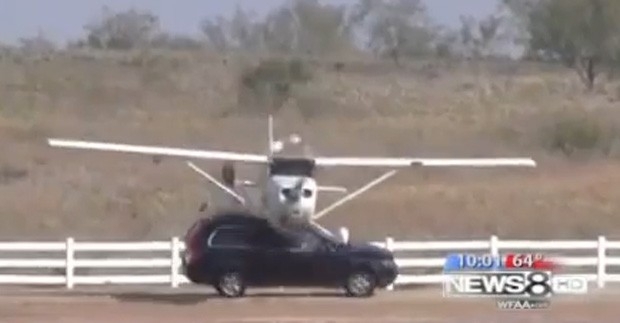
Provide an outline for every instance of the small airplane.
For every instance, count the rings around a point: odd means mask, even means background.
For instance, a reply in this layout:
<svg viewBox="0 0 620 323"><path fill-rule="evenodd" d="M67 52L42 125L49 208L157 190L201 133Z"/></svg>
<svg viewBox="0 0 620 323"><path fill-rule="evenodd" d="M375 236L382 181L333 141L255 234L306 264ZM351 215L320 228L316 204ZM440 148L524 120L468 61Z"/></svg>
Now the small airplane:
<svg viewBox="0 0 620 323"><path fill-rule="evenodd" d="M47 139L50 146L81 149L144 154L154 156L166 156L224 161L221 172L221 181L189 161L187 163L189 167L232 197L237 204L253 211L256 215L266 217L279 228L289 228L307 225L327 231L315 222L330 212L396 174L396 169L388 171L316 213L317 192L330 192L349 193L346 188L334 186L319 186L315 178L315 170L319 167L327 168L344 166L359 167L409 168L414 167L499 167L504 166L527 167L536 167L536 162L530 158L463 158L457 159L377 157L332 157L310 156L281 156L275 155L283 150L285 140L274 140L273 125L273 118L270 114L268 121L267 154L259 154L153 146L148 146L51 138ZM234 162L250 163L265 166L265 170L257 182L236 179ZM256 188L261 189L259 205L252 205L244 188ZM288 143L299 144L302 138L294 134L288 137Z"/></svg>

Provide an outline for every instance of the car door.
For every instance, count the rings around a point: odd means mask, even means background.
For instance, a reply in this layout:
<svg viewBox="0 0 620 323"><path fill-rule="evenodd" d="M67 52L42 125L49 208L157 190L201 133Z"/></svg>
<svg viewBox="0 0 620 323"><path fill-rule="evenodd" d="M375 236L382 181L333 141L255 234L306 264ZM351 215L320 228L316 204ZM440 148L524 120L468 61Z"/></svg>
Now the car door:
<svg viewBox="0 0 620 323"><path fill-rule="evenodd" d="M264 276L262 269L259 265L261 260L258 256L258 250L251 240L254 233L253 227L239 225L223 225L213 230L208 240L209 254L206 260L206 264L210 272L215 274L223 270L238 270L243 273L248 283L252 285L261 284Z"/></svg>
<svg viewBox="0 0 620 323"><path fill-rule="evenodd" d="M342 244L333 240L329 239L313 230L305 231L302 238L303 244L300 251L297 253L296 262L302 268L297 272L305 276L298 279L304 279L306 285L321 286L333 286L342 282L349 270L349 259L346 250Z"/></svg>
<svg viewBox="0 0 620 323"><path fill-rule="evenodd" d="M349 263L347 255L344 249L340 248L335 244L328 241L322 241L320 245L314 250L310 267L312 270L311 276L314 284L318 286L332 286L343 282L349 270Z"/></svg>
<svg viewBox="0 0 620 323"><path fill-rule="evenodd" d="M281 234L272 228L267 226L259 230L255 235L253 244L257 250L255 257L254 265L260 272L262 285L271 286L289 286L294 284L295 276L295 271L298 270L298 264L294 260L295 258L290 251L291 247L291 241Z"/></svg>
<svg viewBox="0 0 620 323"><path fill-rule="evenodd" d="M285 263L283 266L286 271L287 284L291 286L315 286L316 275L314 274L315 256L315 252L314 248L306 246L303 241L296 239L292 239L288 241L285 253L282 258Z"/></svg>
<svg viewBox="0 0 620 323"><path fill-rule="evenodd" d="M298 232L288 237L288 242L287 255L282 259L286 259L287 277L290 285L299 286L314 286L318 287L328 285L325 281L332 281L328 278L334 274L328 271L334 268L334 263L331 259L336 259L334 254L330 251L322 238L311 232Z"/></svg>

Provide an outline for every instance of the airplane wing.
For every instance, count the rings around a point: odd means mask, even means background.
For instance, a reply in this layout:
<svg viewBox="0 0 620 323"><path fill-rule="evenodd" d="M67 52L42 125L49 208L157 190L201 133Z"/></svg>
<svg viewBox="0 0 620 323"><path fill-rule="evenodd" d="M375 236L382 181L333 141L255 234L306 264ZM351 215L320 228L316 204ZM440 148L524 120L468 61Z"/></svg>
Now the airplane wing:
<svg viewBox="0 0 620 323"><path fill-rule="evenodd" d="M386 158L364 157L318 157L314 159L316 166L363 166L386 167L414 167L418 166L439 167L452 167L456 166L473 167L495 167L508 166L531 167L536 167L536 162L529 158L458 158L454 159L448 158Z"/></svg>
<svg viewBox="0 0 620 323"><path fill-rule="evenodd" d="M124 144L70 140L54 138L50 138L47 143L53 147L58 147L105 151L124 152L163 156L169 156L189 158L210 159L262 163L268 163L269 159L266 155L249 154L221 151L205 150L185 149L168 147L154 146L144 146Z"/></svg>

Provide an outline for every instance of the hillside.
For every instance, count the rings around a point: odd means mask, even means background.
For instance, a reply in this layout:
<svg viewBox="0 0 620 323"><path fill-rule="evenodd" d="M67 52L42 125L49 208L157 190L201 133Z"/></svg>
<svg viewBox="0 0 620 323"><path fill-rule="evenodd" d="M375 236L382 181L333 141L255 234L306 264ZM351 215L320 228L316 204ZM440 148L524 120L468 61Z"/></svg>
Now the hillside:
<svg viewBox="0 0 620 323"><path fill-rule="evenodd" d="M601 234L614 236L620 233L620 166L616 165L615 128L619 114L620 87L611 80L588 94L573 71L546 66L508 62L420 62L403 65L361 59L303 62L313 77L305 84L294 84L290 97L275 114L276 132L281 136L297 130L316 153L331 155L419 156L434 157L533 156L541 166L536 169L465 169L401 170L398 176L324 218L323 224L330 228L347 225L354 239L381 238L387 235L411 238L487 236L496 232L501 237L558 237L591 238ZM164 159L160 164L141 156L53 149L46 146L46 136L146 144L170 145L261 152L266 142L266 109L256 94L239 96L243 70L256 65L258 60L245 57L221 57L210 53L146 53L124 54L59 54L38 59L8 55L0 59L0 235L1 239L54 238L71 235L79 239L128 239L165 238L183 233L187 225L196 218L198 206L213 189L186 167L183 160ZM339 169L320 174L325 183L355 187L380 174L382 170ZM208 170L219 172L219 163L197 161ZM570 156L555 147L581 146ZM243 174L251 175L251 169L241 166ZM322 206L336 196L324 196Z"/></svg>

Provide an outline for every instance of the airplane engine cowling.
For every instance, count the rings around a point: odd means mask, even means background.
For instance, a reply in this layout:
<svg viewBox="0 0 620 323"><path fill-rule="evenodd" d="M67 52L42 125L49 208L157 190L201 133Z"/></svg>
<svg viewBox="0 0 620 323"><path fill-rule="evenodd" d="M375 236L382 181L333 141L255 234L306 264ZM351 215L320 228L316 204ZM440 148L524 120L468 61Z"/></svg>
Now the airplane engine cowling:
<svg viewBox="0 0 620 323"><path fill-rule="evenodd" d="M266 203L267 215L274 224L283 227L302 227L308 225L311 221L315 210L317 186L315 180L311 178L301 176L281 175L271 176L267 182L266 189Z"/></svg>

